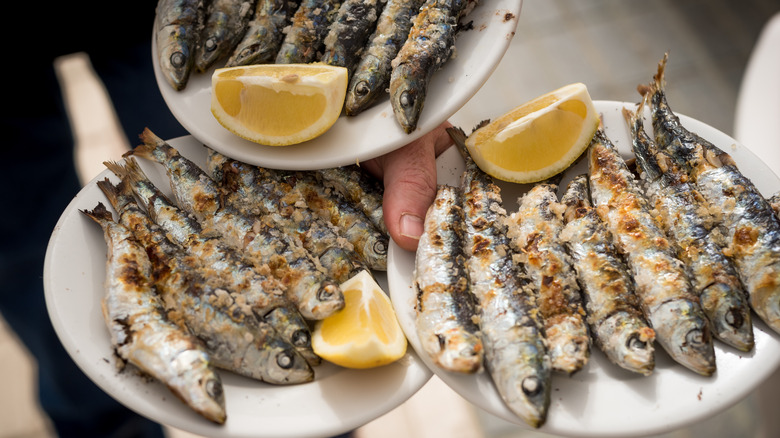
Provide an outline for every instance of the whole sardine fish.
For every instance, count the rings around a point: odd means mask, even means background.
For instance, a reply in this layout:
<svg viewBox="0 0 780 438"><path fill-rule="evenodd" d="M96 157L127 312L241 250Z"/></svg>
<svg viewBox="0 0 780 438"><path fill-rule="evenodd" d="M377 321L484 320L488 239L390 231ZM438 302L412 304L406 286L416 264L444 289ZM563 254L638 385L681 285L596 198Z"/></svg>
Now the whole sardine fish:
<svg viewBox="0 0 780 438"><path fill-rule="evenodd" d="M114 221L111 214L101 202L94 210L80 210L101 226L107 248L105 294L101 302L102 313L108 329L112 344L118 356L167 386L175 395L199 414L216 423L223 424L226 419L225 403L222 383L220 377L212 367L210 358L198 340L168 320L153 284L151 263L144 249L133 237L128 229Z"/></svg>
<svg viewBox="0 0 780 438"><path fill-rule="evenodd" d="M535 184L518 200L519 208L507 217L507 234L517 262L522 264L537 295L537 304L544 328L548 351L553 369L570 375L580 370L588 361L590 350L590 337L577 278L569 255L559 237L563 224L563 206L557 202L557 183L548 181Z"/></svg>
<svg viewBox="0 0 780 438"><path fill-rule="evenodd" d="M210 0L207 5L196 58L195 65L199 71L204 72L220 60L229 56L234 48L242 38L247 28L248 23L254 12L256 0Z"/></svg>
<svg viewBox="0 0 780 438"><path fill-rule="evenodd" d="M233 160L210 149L207 166L222 190L225 204L235 209L248 217L259 217L271 222L285 234L295 240L304 248L311 253L331 278L341 283L368 268L349 242L341 236L334 227L311 211L298 191L271 170Z"/></svg>
<svg viewBox="0 0 780 438"><path fill-rule="evenodd" d="M625 263L615 248L610 234L589 201L587 175L575 176L567 186L560 202L567 207L563 215L565 224L559 236L569 250L580 284L587 311L587 318L595 344L602 350L610 361L627 370L645 375L651 375L655 366L653 341L656 333L649 327L639 306L631 276Z"/></svg>
<svg viewBox="0 0 780 438"><path fill-rule="evenodd" d="M458 19L467 2L463 0L427 0L413 20L412 27L406 40L391 64L392 68L389 89L391 103L396 119L406 133L410 133L416 129L424 104L430 79L450 58L452 54L458 26Z"/></svg>
<svg viewBox="0 0 780 438"><path fill-rule="evenodd" d="M713 208L725 236L724 253L734 261L736 269L749 296L750 304L759 317L780 334L780 222L767 201L746 176L742 174L731 157L708 141L684 127L668 105L665 92L664 72L667 59L666 54L660 63L652 84L644 89L644 93L650 93L651 110L656 143L661 149L667 151L688 174L698 190Z"/></svg>
<svg viewBox="0 0 780 438"><path fill-rule="evenodd" d="M317 180L324 186L332 188L340 193L349 201L358 206L369 218L376 228L384 234L389 235L383 216L383 198L384 190L380 182L364 171L357 165L348 165L340 167L321 169L316 171Z"/></svg>
<svg viewBox="0 0 780 438"><path fill-rule="evenodd" d="M368 38L373 31L378 17L382 10L385 0L344 0L337 13L324 40L325 47L321 61L326 64L346 67L351 74L367 43Z"/></svg>
<svg viewBox="0 0 780 438"><path fill-rule="evenodd" d="M599 215L606 225L631 270L636 286L636 291L646 317L653 327L658 341L674 360L695 372L705 376L711 376L716 369L712 338L707 319L693 290L683 263L677 258L674 246L668 239L650 211L650 206L633 175L605 132L600 127L588 147L589 172L591 197Z"/></svg>
<svg viewBox="0 0 780 438"><path fill-rule="evenodd" d="M223 206L218 185L207 173L181 154L169 144L147 129L141 134L142 144L125 154L142 157L161 164L165 169L178 203L183 209L196 217L207 228L219 233L227 243L243 253L259 268L267 267L285 286L286 296L297 305L302 315L308 319L321 319L344 307L343 295L337 283L318 267L307 251L295 243L291 237L275 227L270 221L259 221L241 214L237 211Z"/></svg>
<svg viewBox="0 0 780 438"><path fill-rule="evenodd" d="M694 291L699 297L703 309L708 318L713 336L742 351L750 351L754 344L751 314L746 293L732 263L723 253L712 232L714 221L709 206L695 187L688 180L687 174L676 166L668 155L657 150L655 143L645 131L641 113L643 106L641 103L636 113L624 108L623 112L631 134L633 148L646 192L659 215L663 226L671 240L676 244L678 258L688 267Z"/></svg>
<svg viewBox="0 0 780 438"><path fill-rule="evenodd" d="M477 315L476 300L470 290L470 285L463 252L463 217L459 188L440 184L435 198L425 217L424 228L416 254L414 277L414 286L417 299L415 326L422 348L432 361L445 370L455 372L474 373L482 370L483 352L482 342L478 334L479 329L474 319Z"/></svg>
<svg viewBox="0 0 780 438"><path fill-rule="evenodd" d="M303 0L293 16L290 24L285 30L285 36L275 59L276 64L308 63L318 59L318 54L324 47L325 38L342 2L341 0Z"/></svg>
<svg viewBox="0 0 780 438"><path fill-rule="evenodd" d="M155 34L157 49L157 53L160 69L166 79L175 90L181 90L185 88L194 64L199 38L200 29L203 22L203 7L204 0L159 0L156 8L155 27Z"/></svg>
<svg viewBox="0 0 780 438"><path fill-rule="evenodd" d="M304 199L308 207L320 217L330 222L343 237L351 244L355 251L369 268L382 271L387 270L387 252L389 244L389 237L377 229L366 215L355 205L347 200L337 191L322 186L311 172L274 171L277 175L299 192Z"/></svg>
<svg viewBox="0 0 780 438"><path fill-rule="evenodd" d="M484 349L484 361L499 394L511 411L532 427L539 427L545 422L550 399L551 383L551 364L546 348L543 330L530 281L514 262L506 231L506 212L501 204L500 190L490 176L481 171L472 160L465 147L465 133L457 128L449 128L448 132L466 160L466 169L463 174L461 184L463 196L464 230L464 252L472 290L478 302L478 322Z"/></svg>
<svg viewBox="0 0 780 438"><path fill-rule="evenodd" d="M301 1L279 0L257 0L253 17L248 23L242 39L237 43L225 64L226 67L273 63L279 50L284 36L283 29L288 26L293 15Z"/></svg>
<svg viewBox="0 0 780 438"><path fill-rule="evenodd" d="M425 0L388 0L377 21L375 31L369 38L368 43L350 77L345 104L345 111L348 116L355 116L373 104L378 97L385 95L390 81L391 69L391 63L406 40L412 25L412 18L416 16Z"/></svg>
<svg viewBox="0 0 780 438"><path fill-rule="evenodd" d="M311 347L311 334L308 324L284 296L283 286L267 272L258 270L231 248L226 247L220 238L203 235L199 224L173 204L149 181L135 161L131 158L124 166L111 162L105 162L106 166L120 177L122 190L112 190L106 183L98 184L110 200L116 197L116 209L122 213L120 218L134 225L130 228L136 233L147 230L153 230L140 208L134 206L133 194L144 204L149 218L165 233L163 238L160 231L147 231L143 236L154 251L166 250L175 255L182 255L165 242L170 241L191 257L182 259L158 254L157 259L177 263L177 271L190 270L194 276L209 279L209 288L222 290L220 300L210 300L210 305L224 309L232 320L250 312L269 324L311 364L318 365L320 360ZM181 285L186 275L169 277ZM191 289L203 282L194 280L189 282ZM132 194L125 192L132 189ZM186 289L186 284L179 289Z"/></svg>

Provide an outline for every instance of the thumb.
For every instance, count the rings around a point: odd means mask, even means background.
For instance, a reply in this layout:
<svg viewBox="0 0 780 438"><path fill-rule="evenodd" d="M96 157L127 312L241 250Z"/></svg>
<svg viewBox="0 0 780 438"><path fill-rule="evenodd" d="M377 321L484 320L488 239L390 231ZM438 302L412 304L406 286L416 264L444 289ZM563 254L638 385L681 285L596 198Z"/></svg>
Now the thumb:
<svg viewBox="0 0 780 438"><path fill-rule="evenodd" d="M445 129L448 125L444 123L434 131L409 144L382 157L379 166L383 175L384 189L383 209L385 222L391 237L398 246L406 250L415 251L423 231L424 218L435 197L437 187L436 160L437 153L449 146L451 140Z"/></svg>

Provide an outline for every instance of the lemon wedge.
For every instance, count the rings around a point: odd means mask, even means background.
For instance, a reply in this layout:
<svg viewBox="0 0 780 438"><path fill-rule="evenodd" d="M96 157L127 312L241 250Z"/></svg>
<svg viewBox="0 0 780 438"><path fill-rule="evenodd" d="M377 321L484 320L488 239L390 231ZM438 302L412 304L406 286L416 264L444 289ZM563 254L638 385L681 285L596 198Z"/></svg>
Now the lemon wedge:
<svg viewBox="0 0 780 438"><path fill-rule="evenodd" d="M466 147L477 165L488 174L500 180L519 183L530 183L540 181L555 175L570 166L587 148L599 124L599 118L585 84L574 83L544 94L521 105L472 132L466 140Z"/></svg>
<svg viewBox="0 0 780 438"><path fill-rule="evenodd" d="M316 137L327 131L337 120L344 104L348 79L346 68L318 63L310 64L267 64L216 69L212 76L212 89L211 112L220 124L234 134L253 142L271 146L285 146L300 143Z"/></svg>
<svg viewBox="0 0 780 438"><path fill-rule="evenodd" d="M312 345L314 352L323 359L342 367L360 369L376 367L391 363L406 355L407 341L398 321L390 300L368 271L362 271L340 285L345 301L345 307L336 313L316 323L312 335Z"/></svg>

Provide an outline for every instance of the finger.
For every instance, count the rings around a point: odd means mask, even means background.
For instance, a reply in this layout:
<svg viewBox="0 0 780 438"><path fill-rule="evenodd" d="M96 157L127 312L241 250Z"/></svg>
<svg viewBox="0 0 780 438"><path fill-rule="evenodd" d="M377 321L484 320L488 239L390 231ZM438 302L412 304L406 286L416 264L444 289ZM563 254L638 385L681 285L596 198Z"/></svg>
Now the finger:
<svg viewBox="0 0 780 438"><path fill-rule="evenodd" d="M435 196L436 190L436 155L451 145L451 141L445 130L447 124L444 124L431 133L383 157L380 164L384 182L384 195L383 206L385 222L391 237L397 245L404 249L412 251L416 250L423 228L424 217Z"/></svg>

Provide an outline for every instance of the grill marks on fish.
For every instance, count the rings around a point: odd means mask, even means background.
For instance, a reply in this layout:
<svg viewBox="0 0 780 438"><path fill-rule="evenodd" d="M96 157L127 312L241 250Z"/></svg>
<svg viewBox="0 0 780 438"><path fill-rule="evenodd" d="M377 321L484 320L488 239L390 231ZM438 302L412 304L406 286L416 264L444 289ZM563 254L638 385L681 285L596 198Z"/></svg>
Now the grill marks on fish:
<svg viewBox="0 0 780 438"><path fill-rule="evenodd" d="M315 171L316 178L323 186L332 188L358 207L382 234L389 235L383 216L383 198L384 190L379 181L370 176L357 165L349 165L340 167L323 169Z"/></svg>
<svg viewBox="0 0 780 438"><path fill-rule="evenodd" d="M269 221L255 220L228 206L223 206L218 185L211 177L166 142L160 139L147 129L141 136L144 143L128 153L157 162L164 167L171 182L171 186L181 206L199 220L204 228L216 231L228 245L241 252L259 268L270 268L274 276L284 282L286 295L298 308L302 315L308 319L322 319L342 308L344 304L343 295L336 282L320 269L307 251L296 244L291 237L277 228Z"/></svg>
<svg viewBox="0 0 780 438"><path fill-rule="evenodd" d="M303 0L293 16L290 25L284 29L285 36L275 59L276 64L308 63L318 59L318 54L323 50L325 38L332 23L335 18L342 3L340 0Z"/></svg>
<svg viewBox="0 0 780 438"><path fill-rule="evenodd" d="M159 0L156 7L155 32L158 59L161 71L168 82L176 90L181 90L185 88L194 65L199 38L199 33L202 25L204 10L204 0Z"/></svg>
<svg viewBox="0 0 780 438"><path fill-rule="evenodd" d="M195 62L196 68L201 72L205 72L218 61L228 57L233 49L243 36L246 31L248 23L254 13L256 0L211 0L207 2L206 10Z"/></svg>
<svg viewBox="0 0 780 438"><path fill-rule="evenodd" d="M224 67L247 65L273 63L281 45L284 35L283 30L290 22L293 14L298 8L300 1L280 0L257 0L253 16L246 26L246 30L243 36L233 49Z"/></svg>
<svg viewBox="0 0 780 438"><path fill-rule="evenodd" d="M708 318L713 335L724 342L742 351L751 351L754 341L750 310L746 295L732 262L725 256L715 238L717 231L713 232L714 219L711 208L683 171L674 163L674 159L658 149L655 143L645 131L641 114L644 104L640 104L636 112L624 108L624 116L629 126L633 147L645 190L668 236L675 244L678 257L688 268L693 288Z"/></svg>
<svg viewBox="0 0 780 438"><path fill-rule="evenodd" d="M425 217L424 230L417 249L413 284L417 298L415 327L423 349L433 362L444 369L452 372L473 373L482 370L483 347L474 318L477 314L476 301L470 289L463 250L463 216L458 188L441 184L437 190L436 196Z"/></svg>
<svg viewBox="0 0 780 438"><path fill-rule="evenodd" d="M550 398L551 363L546 348L543 329L529 280L513 261L513 256L506 233L506 212L501 205L500 189L494 184L492 178L480 170L470 158L465 148L465 132L456 128L449 128L448 132L466 159L466 168L462 177L461 188L463 195L464 231L464 253L472 291L478 302L478 321L485 353L485 365L489 372L499 394L511 411L533 427L540 427L545 421Z"/></svg>
<svg viewBox="0 0 780 438"><path fill-rule="evenodd" d="M406 40L412 25L412 19L417 13L424 0L388 0L377 21L374 33L370 36L367 44L350 78L345 104L345 111L348 116L355 116L370 106L381 96L385 94L389 84L392 67L391 63Z"/></svg>
<svg viewBox="0 0 780 438"><path fill-rule="evenodd" d="M452 55L460 15L467 3L463 0L427 0L422 6L412 22L412 26L405 42L391 63L392 69L389 87L391 104L397 120L406 133L410 133L415 130L424 105L429 82L434 73L440 69Z"/></svg>
<svg viewBox="0 0 780 438"><path fill-rule="evenodd" d="M321 59L322 63L344 67L352 72L376 24L378 17L384 6L385 0L345 0L341 5L324 40L324 53Z"/></svg>
<svg viewBox="0 0 780 438"><path fill-rule="evenodd" d="M557 200L557 184L553 182L536 183L518 201L520 207L507 218L507 230L511 245L517 255L516 260L522 265L531 281L537 297L537 303L543 323L553 369L568 374L576 373L587 363L590 352L590 339L579 287L569 254L558 238L563 225L563 207Z"/></svg>
<svg viewBox="0 0 780 438"><path fill-rule="evenodd" d="M610 361L625 369L645 375L651 375L655 364L653 343L655 339L655 333L644 317L634 292L633 280L624 261L614 246L611 235L589 201L587 174L573 177L560 200L566 208L563 216L565 224L559 235L571 255L573 266L577 273L587 311L587 320L595 343L605 354Z"/></svg>
<svg viewBox="0 0 780 438"><path fill-rule="evenodd" d="M349 242L328 222L318 217L307 205L301 194L273 170L250 165L236 161L210 150L207 166L215 176L219 178L218 182L222 189L225 203L249 216L262 217L267 221L273 222L283 233L294 239L318 261L322 268L332 278L341 283L368 268Z"/></svg>
<svg viewBox="0 0 780 438"><path fill-rule="evenodd" d="M202 416L215 423L222 424L226 421L225 401L221 379L212 367L212 359L199 340L167 319L153 282L151 263L143 247L136 240L128 228L114 221L111 214L101 202L92 210L80 210L87 216L99 224L102 230L107 248L105 294L101 302L102 311L112 343L119 357L167 386L177 397Z"/></svg>
<svg viewBox="0 0 780 438"><path fill-rule="evenodd" d="M724 253L733 260L737 271L748 294L751 306L758 316L774 330L780 333L780 222L768 202L745 175L738 168L731 157L710 142L684 127L668 105L664 89L665 83L664 75L667 58L665 54L651 84L639 90L649 95L655 139L659 148L667 152L686 173L698 190L714 209L724 236Z"/></svg>
<svg viewBox="0 0 780 438"><path fill-rule="evenodd" d="M647 319L651 323L659 342L675 361L702 375L709 376L715 372L716 366L711 334L707 320L697 297L693 291L684 266L676 257L674 249L650 211L650 207L637 182L624 161L601 127L594 136L588 150L590 188L593 201L599 215L613 236L616 246L624 256L632 272L639 298Z"/></svg>

